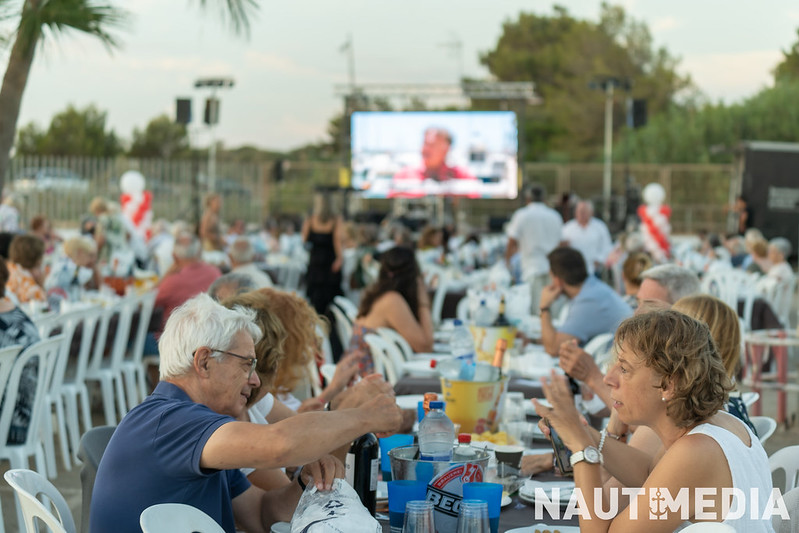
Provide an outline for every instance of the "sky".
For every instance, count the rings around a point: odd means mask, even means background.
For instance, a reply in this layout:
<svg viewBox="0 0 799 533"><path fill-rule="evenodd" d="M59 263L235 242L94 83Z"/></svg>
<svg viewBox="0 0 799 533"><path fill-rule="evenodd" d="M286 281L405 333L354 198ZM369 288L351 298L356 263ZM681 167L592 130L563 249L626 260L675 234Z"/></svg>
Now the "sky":
<svg viewBox="0 0 799 533"><path fill-rule="evenodd" d="M502 32L502 22L516 19L521 11L550 15L553 3L534 0L302 0L262 0L248 39L234 36L213 6L224 1L207 0L212 8L201 12L198 0L116 0L130 15L124 28L116 33L123 46L111 53L93 39L73 34L50 40L38 51L24 96L19 125L35 122L46 128L52 116L70 104L81 107L93 104L108 113L108 124L122 139L130 139L134 128L143 129L149 120L163 113L175 116L175 97L191 97L194 101L193 144L206 147L211 138L207 128L201 125L201 104L209 91L192 88L196 79L209 76L234 78L235 87L221 91L220 123L213 136L229 148L245 144L282 151L325 139L329 119L343 107L334 85L348 83L348 58L339 48L352 36L356 83L457 83L459 72L458 58L443 43L459 40L462 44L462 70L467 77L486 78L489 72L479 64L479 54L493 48ZM648 24L655 43L681 59L678 72L690 74L698 87L714 101L736 102L774 83L770 72L797 38L799 4L794 0L620 0L629 15ZM600 1L559 0L575 17L598 20ZM7 49L0 57L4 69L7 62Z"/></svg>

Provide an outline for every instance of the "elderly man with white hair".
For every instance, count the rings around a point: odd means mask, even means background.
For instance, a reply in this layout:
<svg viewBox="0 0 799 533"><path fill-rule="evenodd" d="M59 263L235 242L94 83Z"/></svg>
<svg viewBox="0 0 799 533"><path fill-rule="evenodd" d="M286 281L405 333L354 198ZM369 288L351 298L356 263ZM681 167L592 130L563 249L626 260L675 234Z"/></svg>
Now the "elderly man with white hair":
<svg viewBox="0 0 799 533"><path fill-rule="evenodd" d="M254 344L262 336L251 311L241 308L227 309L202 293L173 311L159 342L161 381L151 396L128 413L117 428L99 466L91 504L90 531L140 532L139 517L143 510L157 503L176 502L192 505L212 517L226 531L267 532L273 522L289 519L304 487L312 479L318 490L330 490L334 477L343 477L342 464L326 454L368 432L389 432L397 430L403 420L392 396L378 393L359 408L303 413L273 424L264 425L235 421L245 413L250 392L259 385ZM252 486L238 468L274 468L305 464L295 482L270 492Z"/></svg>
<svg viewBox="0 0 799 533"><path fill-rule="evenodd" d="M792 248L789 240L783 237L777 237L770 240L768 246L768 253L767 257L772 265L767 272L766 276L779 282L791 279L795 275L787 259L790 256Z"/></svg>
<svg viewBox="0 0 799 533"><path fill-rule="evenodd" d="M238 237L232 243L228 251L233 273L248 275L252 280L256 289L273 287L273 282L269 275L265 273L254 263L255 251L249 239L245 237Z"/></svg>

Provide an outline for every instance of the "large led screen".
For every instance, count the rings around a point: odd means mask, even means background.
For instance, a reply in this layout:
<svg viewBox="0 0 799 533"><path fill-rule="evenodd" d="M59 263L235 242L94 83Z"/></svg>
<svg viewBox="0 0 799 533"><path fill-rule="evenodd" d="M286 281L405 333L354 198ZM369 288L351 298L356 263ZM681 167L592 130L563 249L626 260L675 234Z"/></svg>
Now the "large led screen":
<svg viewBox="0 0 799 533"><path fill-rule="evenodd" d="M517 194L517 154L518 148L516 115L512 112L354 112L351 120L352 186L368 198L418 198L426 196L458 196L474 198L515 198Z"/></svg>

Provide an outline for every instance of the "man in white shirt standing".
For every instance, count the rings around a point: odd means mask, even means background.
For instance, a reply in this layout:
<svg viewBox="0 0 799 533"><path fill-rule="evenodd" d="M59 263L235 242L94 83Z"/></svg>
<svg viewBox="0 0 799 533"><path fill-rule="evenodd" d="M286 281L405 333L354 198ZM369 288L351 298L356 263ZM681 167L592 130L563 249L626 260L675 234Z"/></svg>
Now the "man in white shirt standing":
<svg viewBox="0 0 799 533"><path fill-rule="evenodd" d="M514 213L506 229L508 240L505 257L507 263L516 252L520 254L523 280L530 284L532 306L536 315L542 289L549 284L549 263L546 256L560 244L563 221L559 213L545 204L546 190L542 184L532 184L525 192L525 197L528 203Z"/></svg>
<svg viewBox="0 0 799 533"><path fill-rule="evenodd" d="M580 251L585 260L589 275L593 275L595 271L603 266L613 246L609 231L605 223L600 219L593 217L594 211L593 204L589 201L582 200L575 206L575 218L563 226L562 239L571 247Z"/></svg>

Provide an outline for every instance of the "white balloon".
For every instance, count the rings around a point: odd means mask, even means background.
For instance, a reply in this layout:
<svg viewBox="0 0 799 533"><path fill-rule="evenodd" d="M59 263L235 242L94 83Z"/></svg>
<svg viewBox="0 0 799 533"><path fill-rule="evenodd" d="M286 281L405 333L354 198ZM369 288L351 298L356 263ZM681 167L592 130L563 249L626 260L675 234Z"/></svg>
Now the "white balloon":
<svg viewBox="0 0 799 533"><path fill-rule="evenodd" d="M662 205L665 199L665 189L658 183L650 183L643 188L642 196L646 204L650 206L658 206Z"/></svg>
<svg viewBox="0 0 799 533"><path fill-rule="evenodd" d="M135 170L131 170L124 172L120 179L120 188L122 192L131 195L140 195L145 189L145 178L141 173Z"/></svg>

